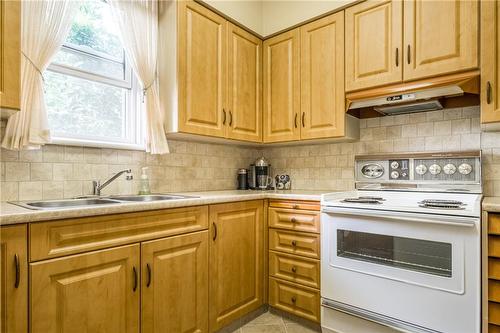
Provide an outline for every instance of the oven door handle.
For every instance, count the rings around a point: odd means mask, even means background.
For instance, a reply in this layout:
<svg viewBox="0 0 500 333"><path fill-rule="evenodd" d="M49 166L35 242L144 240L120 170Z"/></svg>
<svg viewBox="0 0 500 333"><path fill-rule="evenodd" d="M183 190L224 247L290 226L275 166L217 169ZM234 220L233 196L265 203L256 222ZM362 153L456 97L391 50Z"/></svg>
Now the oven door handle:
<svg viewBox="0 0 500 333"><path fill-rule="evenodd" d="M474 227L480 218L454 216L436 215L431 217L427 215L423 218L423 214L408 213L402 212L392 212L351 208L331 207L323 207L322 212L329 214L347 215L356 216L373 217L382 218L390 220L412 222L459 226L470 227Z"/></svg>

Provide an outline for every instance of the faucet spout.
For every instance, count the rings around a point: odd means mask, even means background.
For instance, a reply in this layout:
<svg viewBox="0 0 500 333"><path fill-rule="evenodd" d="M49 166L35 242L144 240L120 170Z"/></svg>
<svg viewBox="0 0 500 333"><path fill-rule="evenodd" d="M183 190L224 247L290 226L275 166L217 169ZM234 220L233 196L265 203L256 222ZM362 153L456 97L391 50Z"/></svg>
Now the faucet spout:
<svg viewBox="0 0 500 333"><path fill-rule="evenodd" d="M102 184L101 184L99 180L94 180L93 183L93 194L97 196L101 196L101 190L107 186L112 182L123 174L126 173L131 173L131 169L126 169L121 171L120 171L115 174L112 176ZM128 176L127 175L127 180L132 180L133 176L132 175Z"/></svg>

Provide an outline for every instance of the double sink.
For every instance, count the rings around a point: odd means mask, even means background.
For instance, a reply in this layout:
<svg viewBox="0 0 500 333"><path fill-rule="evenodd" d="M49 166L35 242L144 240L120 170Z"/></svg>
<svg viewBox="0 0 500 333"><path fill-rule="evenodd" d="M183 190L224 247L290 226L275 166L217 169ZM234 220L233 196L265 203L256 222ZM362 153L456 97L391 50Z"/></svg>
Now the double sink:
<svg viewBox="0 0 500 333"><path fill-rule="evenodd" d="M122 195L103 197L93 197L58 200L27 201L21 202L11 202L11 203L25 208L39 210L46 210L66 208L89 207L113 204L136 202L148 202L185 199L196 198L196 197L171 194L153 194L151 195Z"/></svg>

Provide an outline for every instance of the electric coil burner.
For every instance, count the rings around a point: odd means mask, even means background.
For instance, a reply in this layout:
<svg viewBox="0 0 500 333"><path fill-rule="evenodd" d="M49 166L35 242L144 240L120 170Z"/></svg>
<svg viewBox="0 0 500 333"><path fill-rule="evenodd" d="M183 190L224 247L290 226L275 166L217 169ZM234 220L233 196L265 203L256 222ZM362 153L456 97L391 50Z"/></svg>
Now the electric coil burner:
<svg viewBox="0 0 500 333"><path fill-rule="evenodd" d="M453 200L431 199L427 199L420 202L419 201L419 206L423 208L438 209L447 209L449 210L458 209L462 210L465 209L466 204L460 201Z"/></svg>

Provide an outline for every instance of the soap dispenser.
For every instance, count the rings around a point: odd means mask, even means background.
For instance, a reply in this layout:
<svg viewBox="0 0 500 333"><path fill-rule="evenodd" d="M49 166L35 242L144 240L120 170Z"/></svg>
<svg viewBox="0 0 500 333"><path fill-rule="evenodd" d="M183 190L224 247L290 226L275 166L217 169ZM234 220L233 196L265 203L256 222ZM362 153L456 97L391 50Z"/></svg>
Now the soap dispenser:
<svg viewBox="0 0 500 333"><path fill-rule="evenodd" d="M140 177L140 184L139 195L146 195L150 194L150 186L148 177L147 173L148 167L143 167L142 169L141 167L142 173Z"/></svg>

